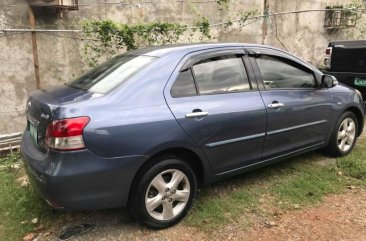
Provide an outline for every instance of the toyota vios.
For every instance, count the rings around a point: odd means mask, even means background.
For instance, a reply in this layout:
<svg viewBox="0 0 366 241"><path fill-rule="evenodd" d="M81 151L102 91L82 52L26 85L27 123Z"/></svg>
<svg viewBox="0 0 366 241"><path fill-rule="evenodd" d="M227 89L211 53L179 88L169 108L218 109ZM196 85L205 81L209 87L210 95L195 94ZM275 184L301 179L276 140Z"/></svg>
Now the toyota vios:
<svg viewBox="0 0 366 241"><path fill-rule="evenodd" d="M323 74L312 66L290 54L268 46L240 44L197 44L166 46L133 51L113 58L66 85L51 89L39 90L32 94L26 104L27 127L22 137L21 150L27 172L34 188L54 208L73 210L108 208L127 206L132 214L139 222L154 228L162 228L175 224L185 216L196 198L197 188L239 173L313 150L322 148L335 157L345 155L351 151L363 129L364 119L364 105L361 95L353 89L337 83L334 77Z"/></svg>

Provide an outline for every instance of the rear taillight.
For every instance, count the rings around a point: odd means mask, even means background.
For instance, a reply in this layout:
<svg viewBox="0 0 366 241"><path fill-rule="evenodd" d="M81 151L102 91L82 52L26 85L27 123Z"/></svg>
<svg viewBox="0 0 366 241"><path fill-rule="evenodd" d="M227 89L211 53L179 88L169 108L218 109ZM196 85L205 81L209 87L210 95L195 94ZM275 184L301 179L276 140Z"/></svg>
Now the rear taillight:
<svg viewBox="0 0 366 241"><path fill-rule="evenodd" d="M327 47L325 53L326 55L324 59L324 64L327 69L330 69L331 65L331 61L332 47Z"/></svg>
<svg viewBox="0 0 366 241"><path fill-rule="evenodd" d="M88 123L89 123L90 119L89 117L78 117L76 118L72 118L57 120L55 120L48 124L46 135L46 143L49 148L53 149L66 151L69 150L76 150L85 148L85 146L82 134L83 134L83 130Z"/></svg>
<svg viewBox="0 0 366 241"><path fill-rule="evenodd" d="M327 55L331 55L332 51L332 47L327 47L329 48L326 48L325 54Z"/></svg>

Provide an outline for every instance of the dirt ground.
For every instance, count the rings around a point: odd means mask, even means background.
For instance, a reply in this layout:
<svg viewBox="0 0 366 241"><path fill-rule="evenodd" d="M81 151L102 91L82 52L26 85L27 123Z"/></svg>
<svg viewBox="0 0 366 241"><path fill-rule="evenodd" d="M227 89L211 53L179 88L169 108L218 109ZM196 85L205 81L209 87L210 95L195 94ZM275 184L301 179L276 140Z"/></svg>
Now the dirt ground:
<svg viewBox="0 0 366 241"><path fill-rule="evenodd" d="M199 240L269 240L273 241L292 240L316 240L320 241L324 240L366 240L366 190L356 188L347 190L345 193L328 197L320 204L316 206L299 210L286 211L285 214L278 210L269 210L272 214L270 220L264 220L263 217L251 216L251 227L245 226L242 227L238 224L232 224L210 233L205 233L194 228L180 224L168 229L156 231L147 229L138 225L130 219L125 210L105 213L98 212L94 212L72 215L70 215L70 221L67 225L83 223L91 223L95 225L94 229L81 235L70 239L79 241L90 240L99 240L103 241L112 240L167 240L182 240L186 241ZM46 230L40 233L35 240L58 240L57 234L64 224L59 224L50 230Z"/></svg>
<svg viewBox="0 0 366 241"><path fill-rule="evenodd" d="M366 191L361 189L356 190L350 190L345 194L330 196L319 206L299 211L290 211L275 220L274 226L268 225L256 225L249 230L243 232L239 231L233 236L233 240L263 240L319 240L366 240Z"/></svg>

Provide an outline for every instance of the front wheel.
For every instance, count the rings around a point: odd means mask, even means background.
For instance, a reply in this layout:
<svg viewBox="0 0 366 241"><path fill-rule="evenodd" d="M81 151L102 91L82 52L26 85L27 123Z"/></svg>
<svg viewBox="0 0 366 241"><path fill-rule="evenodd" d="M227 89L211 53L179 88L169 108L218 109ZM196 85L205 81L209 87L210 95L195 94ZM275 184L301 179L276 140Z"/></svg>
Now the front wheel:
<svg viewBox="0 0 366 241"><path fill-rule="evenodd" d="M337 122L333 130L332 135L327 148L326 149L327 153L333 156L343 156L348 154L353 148L356 142L357 138L358 128L358 124L356 116L352 112L348 111L344 112Z"/></svg>
<svg viewBox="0 0 366 241"><path fill-rule="evenodd" d="M152 228L165 228L173 225L180 221L187 213L191 207L196 196L197 190L197 183L195 175L191 167L185 162L177 158L162 158L162 160L158 160L155 165L146 168L140 172L135 183L132 188L131 193L131 197L128 206L130 212L139 222Z"/></svg>

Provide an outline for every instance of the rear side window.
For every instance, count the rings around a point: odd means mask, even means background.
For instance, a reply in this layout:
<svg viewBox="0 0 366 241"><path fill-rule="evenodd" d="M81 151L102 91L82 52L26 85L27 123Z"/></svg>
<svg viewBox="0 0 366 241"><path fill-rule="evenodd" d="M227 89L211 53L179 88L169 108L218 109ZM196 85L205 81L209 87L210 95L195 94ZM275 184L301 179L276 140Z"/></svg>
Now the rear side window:
<svg viewBox="0 0 366 241"><path fill-rule="evenodd" d="M69 86L80 89L95 93L101 93L103 94L111 90L127 81L131 77L139 71L154 61L157 57L145 56L133 56L123 55L121 56L117 56L106 62L92 69L86 73L70 83L69 82Z"/></svg>
<svg viewBox="0 0 366 241"><path fill-rule="evenodd" d="M262 55L256 59L264 84L266 89L287 88L312 88L316 86L316 83L312 72L299 64L289 60L277 57L270 56Z"/></svg>
<svg viewBox="0 0 366 241"><path fill-rule="evenodd" d="M200 94L216 94L232 92L238 92L250 90L250 86L243 62L241 56L231 55L224 55L226 56L221 56L204 60L194 65L192 68L195 78L197 84L198 90Z"/></svg>
<svg viewBox="0 0 366 241"><path fill-rule="evenodd" d="M180 97L196 95L197 93L196 88L192 74L191 69L189 69L184 71L180 72L171 90L171 93L172 97Z"/></svg>

